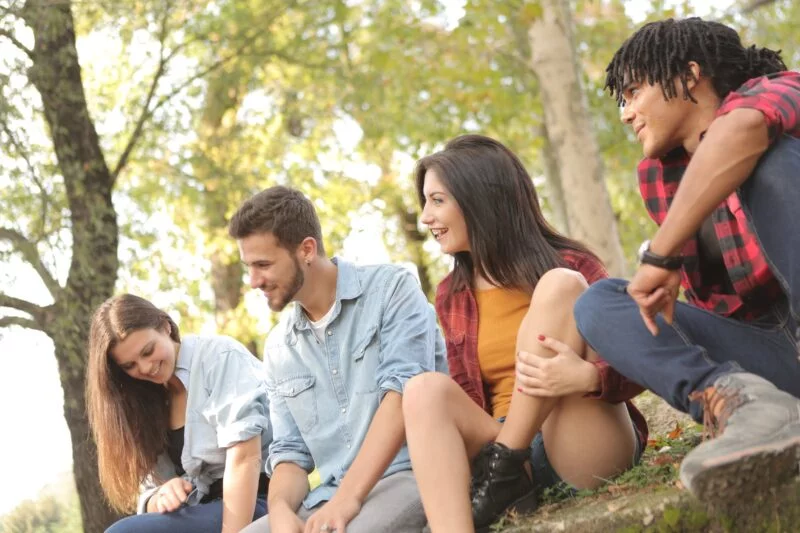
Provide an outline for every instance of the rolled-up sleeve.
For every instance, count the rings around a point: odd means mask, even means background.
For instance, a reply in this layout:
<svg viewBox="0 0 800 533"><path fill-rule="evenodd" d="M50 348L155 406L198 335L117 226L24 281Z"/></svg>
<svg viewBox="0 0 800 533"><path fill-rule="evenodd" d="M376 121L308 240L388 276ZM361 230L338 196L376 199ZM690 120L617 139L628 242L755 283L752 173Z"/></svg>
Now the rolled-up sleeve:
<svg viewBox="0 0 800 533"><path fill-rule="evenodd" d="M273 440L269 449L269 459L266 467L268 476L272 476L274 470L280 463L289 462L296 464L308 472L312 471L315 465L310 452L289 410L284 397L280 395L279 391L274 382L268 378L267 385L270 420L273 430ZM271 375L268 369L266 374Z"/></svg>
<svg viewBox="0 0 800 533"><path fill-rule="evenodd" d="M221 353L213 359L206 374L207 378L206 385L209 395L202 410L203 415L216 431L217 445L221 448L227 448L237 443L246 441L270 429L269 412L266 386L263 371L258 361L249 353L231 349Z"/></svg>
<svg viewBox="0 0 800 533"><path fill-rule="evenodd" d="M741 87L727 96L716 113L718 117L739 108L745 108L758 110L764 115L770 142L774 142L783 132L800 137L800 73L788 71L750 80Z"/></svg>
<svg viewBox="0 0 800 533"><path fill-rule="evenodd" d="M418 374L435 371L435 358L437 339L441 334L437 326L435 314L416 280L407 270L397 272L389 281L380 332L380 359L377 371L377 378L382 398L389 390L402 394L407 381Z"/></svg>

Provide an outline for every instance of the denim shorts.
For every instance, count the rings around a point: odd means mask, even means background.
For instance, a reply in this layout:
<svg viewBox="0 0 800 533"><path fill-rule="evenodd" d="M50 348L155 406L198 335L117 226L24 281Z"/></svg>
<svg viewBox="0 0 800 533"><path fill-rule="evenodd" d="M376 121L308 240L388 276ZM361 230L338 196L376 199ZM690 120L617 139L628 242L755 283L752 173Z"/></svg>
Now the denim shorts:
<svg viewBox="0 0 800 533"><path fill-rule="evenodd" d="M547 489L558 486L562 486L565 492L573 492L577 490L562 480L550 463L546 452L542 433L538 432L535 436L530 446L531 452L531 468L532 474L536 487L540 494ZM634 425L635 444L633 460L633 465L637 465L640 461L644 450L636 428ZM497 421L504 422L505 418L504 416Z"/></svg>

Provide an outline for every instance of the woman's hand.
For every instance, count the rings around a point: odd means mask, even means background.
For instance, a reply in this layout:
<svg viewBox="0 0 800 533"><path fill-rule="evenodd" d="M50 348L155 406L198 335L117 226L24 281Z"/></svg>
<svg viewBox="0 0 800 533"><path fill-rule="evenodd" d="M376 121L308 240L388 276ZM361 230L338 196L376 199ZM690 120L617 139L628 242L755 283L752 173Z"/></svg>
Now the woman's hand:
<svg viewBox="0 0 800 533"><path fill-rule="evenodd" d="M578 354L567 345L553 338L540 336L538 342L557 354L552 357L544 357L531 353L522 351L517 353L516 376L518 390L526 395L542 397L560 397L578 393L583 394L597 390L599 383L599 373L595 366L581 358Z"/></svg>
<svg viewBox="0 0 800 533"><path fill-rule="evenodd" d="M322 506L318 511L311 515L306 523L304 532L309 533L328 532L345 533L346 525L357 516L361 509L361 504L356 498L337 492L332 499Z"/></svg>
<svg viewBox="0 0 800 533"><path fill-rule="evenodd" d="M148 512L172 512L178 509L186 500L193 487L189 481L180 477L175 477L161 485L151 497L148 501L147 508Z"/></svg>

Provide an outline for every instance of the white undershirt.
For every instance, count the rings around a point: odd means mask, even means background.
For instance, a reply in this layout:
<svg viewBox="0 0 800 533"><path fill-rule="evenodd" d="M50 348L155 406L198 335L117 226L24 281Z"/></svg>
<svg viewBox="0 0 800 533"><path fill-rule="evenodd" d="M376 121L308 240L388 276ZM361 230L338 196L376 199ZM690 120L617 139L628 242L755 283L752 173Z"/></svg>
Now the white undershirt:
<svg viewBox="0 0 800 533"><path fill-rule="evenodd" d="M318 343L324 343L324 339L323 334L326 327L327 327L331 320L335 306L335 301L329 310L321 319L317 321L313 321L309 320L310 325L313 333L317 339Z"/></svg>

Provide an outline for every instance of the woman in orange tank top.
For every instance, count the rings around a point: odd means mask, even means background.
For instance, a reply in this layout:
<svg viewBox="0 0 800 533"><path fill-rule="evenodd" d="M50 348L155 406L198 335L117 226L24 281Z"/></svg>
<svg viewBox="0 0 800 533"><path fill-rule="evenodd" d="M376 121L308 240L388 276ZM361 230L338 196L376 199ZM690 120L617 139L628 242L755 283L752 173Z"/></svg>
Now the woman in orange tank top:
<svg viewBox="0 0 800 533"><path fill-rule="evenodd" d="M583 245L557 233L542 216L532 180L517 157L503 145L486 137L468 134L450 141L444 150L419 160L416 170L416 187L423 210L422 219L444 252L454 257L454 269L437 288L436 309L446 338L450 376L432 373L416 376L405 387L403 403L407 442L426 513L433 533L483 531L506 510L532 511L543 488L563 481L573 488L594 488L637 462L646 441L647 426L642 416L628 400L643 390L610 369L580 337L573 318L573 305L588 284L607 276L600 260ZM534 367L533 375L519 375L514 370L521 362Z"/></svg>

